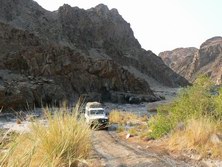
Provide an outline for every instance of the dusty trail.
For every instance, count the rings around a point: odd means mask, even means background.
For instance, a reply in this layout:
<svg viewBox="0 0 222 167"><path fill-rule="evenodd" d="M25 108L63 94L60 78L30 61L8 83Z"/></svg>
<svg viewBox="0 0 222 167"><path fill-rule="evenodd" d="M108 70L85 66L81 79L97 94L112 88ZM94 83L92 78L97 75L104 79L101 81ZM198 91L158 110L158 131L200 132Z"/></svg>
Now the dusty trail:
<svg viewBox="0 0 222 167"><path fill-rule="evenodd" d="M137 148L134 146L130 144L120 140L116 137L115 132L108 130L110 131L95 131L93 135L93 141L94 149L97 155L101 158L102 164L102 166L111 167L175 167L183 167L198 166L202 166L200 165L194 165L194 163L187 163L182 161L178 161L168 156L160 156L154 153Z"/></svg>

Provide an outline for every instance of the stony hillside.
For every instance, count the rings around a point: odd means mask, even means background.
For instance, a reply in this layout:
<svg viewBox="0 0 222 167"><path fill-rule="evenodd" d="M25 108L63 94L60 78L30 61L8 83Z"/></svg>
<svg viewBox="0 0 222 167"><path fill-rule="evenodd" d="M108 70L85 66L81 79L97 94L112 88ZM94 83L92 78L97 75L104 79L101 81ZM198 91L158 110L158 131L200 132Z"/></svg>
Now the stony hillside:
<svg viewBox="0 0 222 167"><path fill-rule="evenodd" d="M193 82L197 76L202 74L206 74L211 77L213 81L217 84L221 84L222 80L222 71L221 67L222 63L222 37L214 37L210 39L209 39L203 43L200 47L200 49L192 48L179 48L172 51L166 51L159 54L159 58L160 56L166 64L176 72L191 82Z"/></svg>
<svg viewBox="0 0 222 167"><path fill-rule="evenodd" d="M199 53L199 57L196 70L196 75L203 73L209 75L216 84L221 84L222 82L222 41L222 37L215 37L206 41L200 46Z"/></svg>
<svg viewBox="0 0 222 167"><path fill-rule="evenodd" d="M189 84L186 80L178 75L165 65L162 60L150 51L144 51L136 39L130 26L121 16L116 9L109 10L107 6L101 4L93 8L86 10L81 9L67 5L62 6L56 11L50 12L42 8L35 2L31 0L1 0L0 12L0 101L0 106L4 106L4 108L18 108L26 106L40 105L43 103L58 103L64 100L73 100L83 94L92 99L97 100L108 100L114 102L126 102L153 101L159 99L153 93L147 80L143 76L154 79L161 84L172 87L183 86Z"/></svg>
<svg viewBox="0 0 222 167"><path fill-rule="evenodd" d="M198 54L198 50L199 49L190 47L191 48L178 48L174 50L170 51L161 52L159 55L165 63L168 66L176 72L187 79L187 80L191 80L193 73L193 63L192 63L195 56L196 55Z"/></svg>

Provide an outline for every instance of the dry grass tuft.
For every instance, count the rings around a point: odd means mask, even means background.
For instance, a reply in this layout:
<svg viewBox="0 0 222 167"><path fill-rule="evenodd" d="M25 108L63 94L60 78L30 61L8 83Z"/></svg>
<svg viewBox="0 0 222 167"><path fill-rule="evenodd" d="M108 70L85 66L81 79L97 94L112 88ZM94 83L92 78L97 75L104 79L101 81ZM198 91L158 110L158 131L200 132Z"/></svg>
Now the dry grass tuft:
<svg viewBox="0 0 222 167"><path fill-rule="evenodd" d="M71 166L69 167L77 166L78 162L83 162L88 156L91 149L91 130L84 120L79 119L77 114L78 110L76 107L72 113L69 112L67 107L60 108L55 108L53 109L45 108L45 117L47 121L44 125L41 121L35 121L30 128L30 131L24 134L19 135L14 141L10 143L8 147L8 151L1 157L0 166L10 167L14 167L33 166L31 167L48 166L58 167L65 166Z"/></svg>
<svg viewBox="0 0 222 167"><path fill-rule="evenodd" d="M182 151L180 150L189 151L194 151L200 154L205 157L207 156L218 157L222 158L222 140L217 142L213 141L212 136L216 135L221 133L221 130L218 128L222 125L221 124L211 120L208 118L201 118L197 119L193 119L189 120L184 130L178 130L173 133L170 137L167 143L167 145L168 149L173 150L177 150Z"/></svg>
<svg viewBox="0 0 222 167"><path fill-rule="evenodd" d="M114 123L123 125L130 121L134 120L138 120L138 116L136 114L128 112L126 112L118 110L112 110L109 116L109 119L110 123Z"/></svg>
<svg viewBox="0 0 222 167"><path fill-rule="evenodd" d="M146 115L142 116L139 116L135 114L130 112L126 112L118 110L112 110L109 116L110 123L113 123L118 124L117 132L119 133L123 132L131 134L133 136L139 136L142 138L144 138L145 134L144 136L145 133L147 137L147 134L148 129L147 122L148 118Z"/></svg>

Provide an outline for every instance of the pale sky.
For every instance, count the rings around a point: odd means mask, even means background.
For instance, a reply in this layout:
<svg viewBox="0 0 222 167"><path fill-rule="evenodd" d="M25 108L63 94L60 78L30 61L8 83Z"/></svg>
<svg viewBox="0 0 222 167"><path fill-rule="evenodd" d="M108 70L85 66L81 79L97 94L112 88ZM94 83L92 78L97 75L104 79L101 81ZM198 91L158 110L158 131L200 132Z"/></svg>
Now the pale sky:
<svg viewBox="0 0 222 167"><path fill-rule="evenodd" d="M65 3L71 5L72 7L77 6L86 9L93 7L101 3L108 5L109 9L116 8L126 21L130 23L136 37L144 49L152 51L157 54L162 51L174 49L178 47L198 47L206 40L215 36L222 36L222 0L34 0L37 2L44 8L51 11L56 10Z"/></svg>

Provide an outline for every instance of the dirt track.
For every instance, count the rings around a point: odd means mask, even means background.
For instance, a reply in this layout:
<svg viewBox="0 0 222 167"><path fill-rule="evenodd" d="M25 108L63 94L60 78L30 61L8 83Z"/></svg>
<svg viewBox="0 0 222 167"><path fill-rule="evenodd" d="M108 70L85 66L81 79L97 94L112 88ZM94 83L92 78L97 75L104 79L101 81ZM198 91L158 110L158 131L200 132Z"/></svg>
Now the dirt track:
<svg viewBox="0 0 222 167"><path fill-rule="evenodd" d="M135 145L127 143L121 140L119 140L114 131L108 130L110 131L95 131L93 135L93 141L94 149L97 155L101 160L101 166L112 167L175 167L173 166L178 167L203 166L192 161L188 163L183 161L176 160L171 157L167 155L157 155L157 154L150 151L140 149L135 146Z"/></svg>

